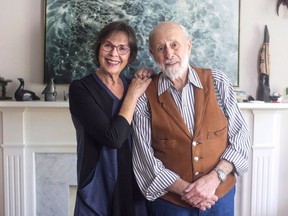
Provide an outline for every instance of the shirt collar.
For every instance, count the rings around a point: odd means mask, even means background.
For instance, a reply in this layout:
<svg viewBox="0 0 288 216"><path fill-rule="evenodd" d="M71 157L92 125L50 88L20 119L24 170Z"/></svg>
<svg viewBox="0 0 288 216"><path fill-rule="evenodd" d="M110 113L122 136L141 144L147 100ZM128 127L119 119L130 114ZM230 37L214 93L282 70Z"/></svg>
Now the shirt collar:
<svg viewBox="0 0 288 216"><path fill-rule="evenodd" d="M161 73L159 78L158 89L158 96L162 94L162 93L170 88L174 87L173 86L172 82L162 73ZM189 83L193 85L198 88L200 88L202 89L203 87L197 73L196 72L191 66L189 66L188 77L188 83Z"/></svg>

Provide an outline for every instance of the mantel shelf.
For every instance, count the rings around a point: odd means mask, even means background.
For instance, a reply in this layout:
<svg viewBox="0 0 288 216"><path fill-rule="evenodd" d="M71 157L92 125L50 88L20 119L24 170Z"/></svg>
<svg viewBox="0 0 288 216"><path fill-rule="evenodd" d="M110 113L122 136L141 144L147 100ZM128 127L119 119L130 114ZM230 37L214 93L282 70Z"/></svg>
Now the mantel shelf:
<svg viewBox="0 0 288 216"><path fill-rule="evenodd" d="M68 108L69 106L69 102L67 101L0 101L0 109L3 108L11 108L16 107L21 108L19 107L30 108ZM288 103L238 103L239 106L241 110L250 109L254 109L271 110L279 110L288 109Z"/></svg>
<svg viewBox="0 0 288 216"><path fill-rule="evenodd" d="M1 101L0 104L0 109L3 108L14 108L12 107L18 108L22 108L20 107L27 108L64 108L69 107L69 102L67 101Z"/></svg>
<svg viewBox="0 0 288 216"><path fill-rule="evenodd" d="M268 110L279 110L288 109L288 103L257 103L252 103L248 102L250 103L238 103L240 109L242 110L246 109L250 109L255 110L255 109Z"/></svg>

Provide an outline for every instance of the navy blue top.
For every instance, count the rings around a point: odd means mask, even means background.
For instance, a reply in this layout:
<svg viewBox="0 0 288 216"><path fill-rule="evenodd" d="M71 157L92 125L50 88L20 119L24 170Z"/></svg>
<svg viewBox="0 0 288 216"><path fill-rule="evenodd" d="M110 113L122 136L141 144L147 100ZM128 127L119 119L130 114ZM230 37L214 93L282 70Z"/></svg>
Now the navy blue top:
<svg viewBox="0 0 288 216"><path fill-rule="evenodd" d="M134 177L132 169L131 142L131 127L124 117L117 115L124 99L119 100L106 86L98 77L95 73L88 75L80 80L74 80L71 84L69 90L69 104L73 122L76 130L77 140L77 168L78 186L75 209L74 215L127 216L145 216L146 214L144 199L137 186ZM125 76L120 76L123 82L125 96L129 83Z"/></svg>

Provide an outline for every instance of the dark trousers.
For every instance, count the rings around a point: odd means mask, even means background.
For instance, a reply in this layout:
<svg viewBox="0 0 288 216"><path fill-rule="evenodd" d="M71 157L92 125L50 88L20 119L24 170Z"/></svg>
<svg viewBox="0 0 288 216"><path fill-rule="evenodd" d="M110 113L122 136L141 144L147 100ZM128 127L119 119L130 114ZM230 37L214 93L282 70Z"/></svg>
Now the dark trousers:
<svg viewBox="0 0 288 216"><path fill-rule="evenodd" d="M147 206L148 204L149 215L152 216L233 216L234 214L234 203L235 189L235 185L226 195L218 200L211 208L206 210L207 211L202 211L197 208L185 208L167 201L161 198L156 199L155 201L149 202L148 202Z"/></svg>

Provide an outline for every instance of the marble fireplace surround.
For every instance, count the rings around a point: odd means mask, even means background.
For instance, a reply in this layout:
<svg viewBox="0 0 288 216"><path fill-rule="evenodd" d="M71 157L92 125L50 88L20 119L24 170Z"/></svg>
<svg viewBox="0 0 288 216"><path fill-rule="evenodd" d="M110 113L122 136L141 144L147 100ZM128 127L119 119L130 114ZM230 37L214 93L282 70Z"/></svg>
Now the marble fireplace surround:
<svg viewBox="0 0 288 216"><path fill-rule="evenodd" d="M6 216L69 215L69 199L69 187L76 184L76 169L75 156L76 148L75 131L71 121L67 102L19 102L11 101L9 102L0 102L0 157L2 166L0 168L0 187L4 192L0 197L0 215ZM279 146L279 129L280 113L288 108L288 104L260 104L244 103L239 105L250 129L253 146L250 158L250 168L247 174L239 178L237 183L235 216L277 215L278 188ZM267 196L271 193L275 196ZM264 134L263 131L270 131Z"/></svg>

